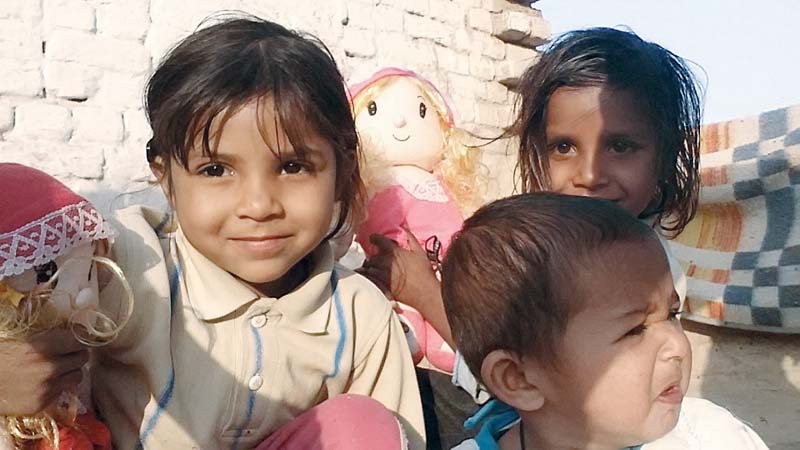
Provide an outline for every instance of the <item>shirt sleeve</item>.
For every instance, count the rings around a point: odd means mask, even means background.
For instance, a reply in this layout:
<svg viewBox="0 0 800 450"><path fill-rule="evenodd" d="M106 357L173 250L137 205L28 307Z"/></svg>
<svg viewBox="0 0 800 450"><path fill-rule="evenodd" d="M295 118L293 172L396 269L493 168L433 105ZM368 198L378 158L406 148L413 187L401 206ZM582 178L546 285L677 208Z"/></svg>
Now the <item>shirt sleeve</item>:
<svg viewBox="0 0 800 450"><path fill-rule="evenodd" d="M752 428L740 420L726 409L707 400L696 398L685 398L682 407L678 423L674 429L664 437L642 446L642 450L669 450L678 448L689 450L768 450L767 446Z"/></svg>
<svg viewBox="0 0 800 450"><path fill-rule="evenodd" d="M368 340L369 344L359 351L356 358L351 382L346 392L367 395L377 400L397 415L405 431L409 444L409 449L420 450L425 449L425 435L421 401L414 367L401 325L392 311L388 301L382 299L386 304L383 326ZM375 288L374 295L382 295Z"/></svg>

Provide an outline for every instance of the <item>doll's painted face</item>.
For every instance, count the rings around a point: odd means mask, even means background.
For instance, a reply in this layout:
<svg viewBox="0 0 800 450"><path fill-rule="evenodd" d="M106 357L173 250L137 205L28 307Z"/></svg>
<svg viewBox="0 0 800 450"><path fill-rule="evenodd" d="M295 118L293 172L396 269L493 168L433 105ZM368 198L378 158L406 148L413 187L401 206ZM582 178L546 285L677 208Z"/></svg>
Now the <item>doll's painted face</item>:
<svg viewBox="0 0 800 450"><path fill-rule="evenodd" d="M362 110L356 112L356 125L367 155L375 155L395 166L400 165L416 166L430 172L441 159L443 152L444 130L442 122L435 108L422 92L417 84L408 77L394 77L384 87Z"/></svg>

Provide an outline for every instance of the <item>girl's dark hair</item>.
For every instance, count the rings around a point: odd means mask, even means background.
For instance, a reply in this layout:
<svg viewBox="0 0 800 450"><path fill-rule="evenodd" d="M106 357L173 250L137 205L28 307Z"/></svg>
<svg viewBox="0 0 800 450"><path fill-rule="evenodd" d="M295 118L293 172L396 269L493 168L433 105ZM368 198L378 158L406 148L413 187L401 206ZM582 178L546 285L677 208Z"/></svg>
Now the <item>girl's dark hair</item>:
<svg viewBox="0 0 800 450"><path fill-rule="evenodd" d="M506 135L516 135L520 139L518 167L523 191L548 190L550 181L546 136L547 105L552 94L560 87L586 87L604 84L613 89L632 91L640 99L656 133L659 157L656 169L658 174L657 197L639 217L655 217L657 223L666 231L678 234L695 215L699 192L699 131L702 109L699 87L694 76L683 59L657 44L645 41L632 32L608 28L593 28L565 33L553 41L543 53L539 61L526 70L519 87L521 95L517 105L518 116Z"/></svg>
<svg viewBox="0 0 800 450"><path fill-rule="evenodd" d="M329 236L336 234L363 204L364 190L359 171L358 140L342 77L330 52L318 38L289 30L277 24L251 16L227 16L216 18L213 24L192 33L171 50L156 69L146 88L146 111L154 136L148 144L147 157L149 163L161 163L164 176L169 176L170 165L174 161L186 167L191 149L201 141L204 155L212 155L212 124L219 115L223 124L228 117L252 101L264 104L268 101L274 105L276 125L284 130L298 155L303 158L304 140L309 133L315 133L333 145L336 164L336 197L340 204L338 221Z"/></svg>

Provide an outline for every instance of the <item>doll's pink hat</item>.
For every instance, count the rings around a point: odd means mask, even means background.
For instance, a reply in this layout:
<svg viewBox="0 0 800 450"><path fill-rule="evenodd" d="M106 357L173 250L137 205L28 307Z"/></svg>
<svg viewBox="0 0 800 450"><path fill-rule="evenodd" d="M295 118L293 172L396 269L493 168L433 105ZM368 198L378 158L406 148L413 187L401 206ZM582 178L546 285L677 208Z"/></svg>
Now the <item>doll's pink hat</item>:
<svg viewBox="0 0 800 450"><path fill-rule="evenodd" d="M86 200L46 173L23 165L12 163L0 163L0 279L20 274L37 266L51 261L75 247L88 242L113 238L115 232L95 208Z"/></svg>
<svg viewBox="0 0 800 450"><path fill-rule="evenodd" d="M415 78L425 84L434 94L438 96L441 101L445 106L447 111L447 123L450 127L454 126L454 115L452 110L444 95L429 81L414 71L393 67L387 67L376 72L371 77L364 81L353 84L349 86L349 95L351 102L362 91L374 83L384 78L396 76L409 77Z"/></svg>

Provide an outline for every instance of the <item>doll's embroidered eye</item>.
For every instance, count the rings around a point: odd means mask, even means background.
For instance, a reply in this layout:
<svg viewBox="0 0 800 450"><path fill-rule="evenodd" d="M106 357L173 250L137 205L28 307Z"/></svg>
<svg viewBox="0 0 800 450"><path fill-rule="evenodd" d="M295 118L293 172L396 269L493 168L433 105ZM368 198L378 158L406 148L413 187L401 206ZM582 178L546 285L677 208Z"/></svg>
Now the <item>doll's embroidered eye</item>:
<svg viewBox="0 0 800 450"><path fill-rule="evenodd" d="M419 107L419 114L421 118L425 118L427 111L427 107L424 103L420 102Z"/></svg>
<svg viewBox="0 0 800 450"><path fill-rule="evenodd" d="M375 101L370 101L367 107L367 108L369 115L373 116L376 115L377 111L377 105Z"/></svg>
<svg viewBox="0 0 800 450"><path fill-rule="evenodd" d="M37 265L34 269L37 275L37 283L44 283L50 280L57 271L58 269L57 265L54 260L49 262L38 266Z"/></svg>

